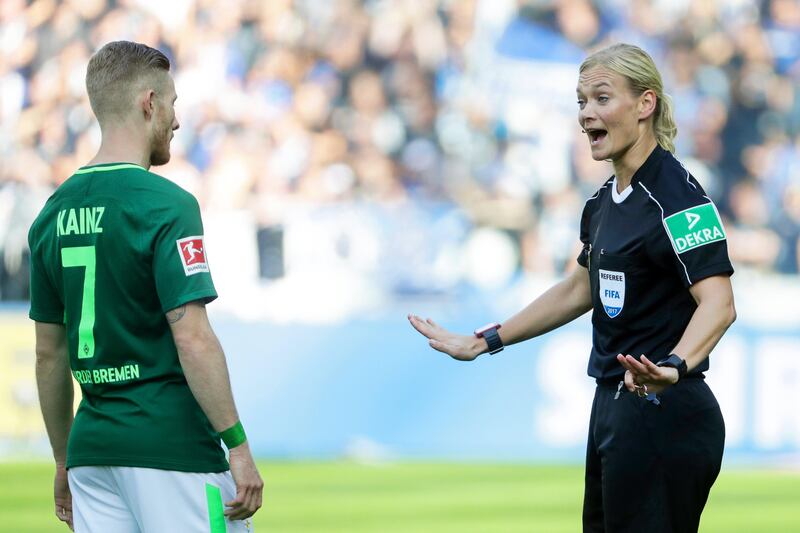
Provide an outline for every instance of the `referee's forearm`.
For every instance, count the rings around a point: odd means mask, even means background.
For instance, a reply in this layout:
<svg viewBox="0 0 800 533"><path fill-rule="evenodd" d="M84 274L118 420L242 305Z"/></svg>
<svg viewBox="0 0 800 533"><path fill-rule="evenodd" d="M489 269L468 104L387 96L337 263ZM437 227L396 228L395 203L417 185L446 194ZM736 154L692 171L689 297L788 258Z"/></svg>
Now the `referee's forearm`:
<svg viewBox="0 0 800 533"><path fill-rule="evenodd" d="M546 333L567 323L582 315L591 309L591 296L589 288L588 274L585 268L578 268L574 273L549 289L521 311L503 323L502 329L498 331L504 344L508 345L524 341Z"/></svg>
<svg viewBox="0 0 800 533"><path fill-rule="evenodd" d="M689 371L696 367L705 360L730 326L735 321L736 315L732 302L724 298L717 299L701 302L695 311L685 331L673 352L685 360Z"/></svg>

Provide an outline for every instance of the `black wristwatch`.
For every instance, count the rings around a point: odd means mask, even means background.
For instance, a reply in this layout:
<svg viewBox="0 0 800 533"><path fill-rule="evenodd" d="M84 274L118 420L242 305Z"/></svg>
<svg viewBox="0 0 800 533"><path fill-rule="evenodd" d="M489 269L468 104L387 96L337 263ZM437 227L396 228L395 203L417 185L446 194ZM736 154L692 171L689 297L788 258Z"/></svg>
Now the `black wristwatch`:
<svg viewBox="0 0 800 533"><path fill-rule="evenodd" d="M504 349L503 343L497 331L502 326L497 323L491 323L474 331L475 336L479 338L484 338L488 344L489 354L496 354Z"/></svg>
<svg viewBox="0 0 800 533"><path fill-rule="evenodd" d="M682 358L675 354L670 354L668 357L656 363L657 366L662 367L670 367L674 368L678 370L678 378L679 380L685 376L688 370L686 362Z"/></svg>

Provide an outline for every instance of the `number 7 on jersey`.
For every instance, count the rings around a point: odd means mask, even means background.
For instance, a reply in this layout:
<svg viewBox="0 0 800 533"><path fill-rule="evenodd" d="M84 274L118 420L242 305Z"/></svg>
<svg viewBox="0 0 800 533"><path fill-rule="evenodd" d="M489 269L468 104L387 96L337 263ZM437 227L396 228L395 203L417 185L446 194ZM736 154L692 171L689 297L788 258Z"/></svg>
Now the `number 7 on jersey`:
<svg viewBox="0 0 800 533"><path fill-rule="evenodd" d="M84 275L80 321L79 328L78 358L82 359L94 357L95 345L93 331L95 320L95 289L96 267L96 255L95 246L82 246L80 247L66 247L61 249L62 266L66 268L75 267L85 267Z"/></svg>

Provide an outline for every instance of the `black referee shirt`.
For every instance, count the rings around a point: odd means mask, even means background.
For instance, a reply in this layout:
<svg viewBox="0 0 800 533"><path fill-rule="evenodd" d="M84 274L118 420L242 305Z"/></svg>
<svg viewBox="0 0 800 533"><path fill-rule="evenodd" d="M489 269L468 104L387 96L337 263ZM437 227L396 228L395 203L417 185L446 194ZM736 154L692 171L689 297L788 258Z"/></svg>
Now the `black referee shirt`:
<svg viewBox="0 0 800 533"><path fill-rule="evenodd" d="M593 346L588 367L588 375L601 379L621 377L625 371L616 359L617 354L644 355L656 362L669 355L684 332L697 306L687 288L704 278L720 274L730 275L734 272L727 253L726 234L716 208L699 184L671 153L657 146L633 177L630 188L617 195L614 176L586 202L581 221L581 240L584 246L576 261L589 269L593 308ZM708 370L707 358L693 372Z"/></svg>

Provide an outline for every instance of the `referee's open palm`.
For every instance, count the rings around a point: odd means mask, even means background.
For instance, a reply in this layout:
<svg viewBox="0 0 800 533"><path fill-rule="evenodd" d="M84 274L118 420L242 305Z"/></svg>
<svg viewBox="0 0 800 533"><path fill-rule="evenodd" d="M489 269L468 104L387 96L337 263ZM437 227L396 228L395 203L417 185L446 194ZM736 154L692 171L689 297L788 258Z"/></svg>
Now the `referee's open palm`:
<svg viewBox="0 0 800 533"><path fill-rule="evenodd" d="M451 356L452 358L463 361L470 361L475 359L482 351L481 342L486 348L486 344L483 340L471 335L462 335L453 333L438 325L430 318L426 319L410 314L407 319L415 329L424 336L429 339L429 345L436 350Z"/></svg>

